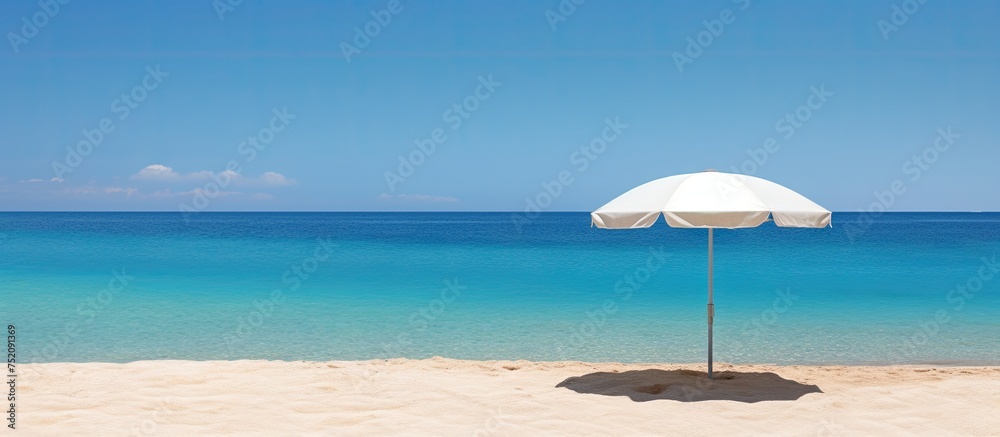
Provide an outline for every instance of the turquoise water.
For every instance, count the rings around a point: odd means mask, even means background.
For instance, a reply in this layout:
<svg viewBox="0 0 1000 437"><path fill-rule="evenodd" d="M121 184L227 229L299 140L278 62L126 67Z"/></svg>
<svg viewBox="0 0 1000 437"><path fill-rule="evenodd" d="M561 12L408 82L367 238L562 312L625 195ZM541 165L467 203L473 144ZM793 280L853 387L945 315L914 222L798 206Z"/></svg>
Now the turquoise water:
<svg viewBox="0 0 1000 437"><path fill-rule="evenodd" d="M119 362L150 359L238 359L331 360L441 356L466 359L507 359L648 362L701 362L706 355L706 230L672 229L661 223L646 230L603 230L589 227L588 213L548 213L516 226L508 213L200 213L188 222L175 213L0 213L0 323L17 326L19 356L30 362L96 361ZM756 229L715 230L715 360L742 363L1000 363L1000 275L992 277L1000 242L1000 213L892 213L874 217L835 212L833 229L781 229L769 223Z"/></svg>

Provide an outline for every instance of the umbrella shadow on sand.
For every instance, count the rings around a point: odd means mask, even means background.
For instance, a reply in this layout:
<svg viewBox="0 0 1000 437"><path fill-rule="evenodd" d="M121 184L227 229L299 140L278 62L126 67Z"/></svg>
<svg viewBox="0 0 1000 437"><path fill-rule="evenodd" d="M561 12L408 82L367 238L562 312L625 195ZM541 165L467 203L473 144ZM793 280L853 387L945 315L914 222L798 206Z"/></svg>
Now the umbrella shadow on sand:
<svg viewBox="0 0 1000 437"><path fill-rule="evenodd" d="M713 373L714 379L707 379L706 373L689 370L670 370L649 369L644 370L617 372L597 372L575 377L570 377L558 384L556 388L566 388L579 393L612 396L626 396L636 402L643 402L657 400L671 400L683 402L693 402L713 400L725 400L749 403L765 401L794 401L809 393L824 393L815 385L809 385L783 378L772 372L738 372L726 371Z"/></svg>

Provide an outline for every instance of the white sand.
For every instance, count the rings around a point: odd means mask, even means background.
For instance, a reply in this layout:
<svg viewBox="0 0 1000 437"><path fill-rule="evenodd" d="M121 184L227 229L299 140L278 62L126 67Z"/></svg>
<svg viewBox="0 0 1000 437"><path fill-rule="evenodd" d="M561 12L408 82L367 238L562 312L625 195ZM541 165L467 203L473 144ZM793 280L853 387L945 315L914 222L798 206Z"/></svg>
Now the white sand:
<svg viewBox="0 0 1000 437"><path fill-rule="evenodd" d="M436 358L432 359L353 362L193 361L148 361L125 364L71 363L21 365L18 404L18 431L9 435L378 435L765 435L1000 435L1000 367L716 366L721 378L711 383L696 374L704 365L666 365L464 361Z"/></svg>

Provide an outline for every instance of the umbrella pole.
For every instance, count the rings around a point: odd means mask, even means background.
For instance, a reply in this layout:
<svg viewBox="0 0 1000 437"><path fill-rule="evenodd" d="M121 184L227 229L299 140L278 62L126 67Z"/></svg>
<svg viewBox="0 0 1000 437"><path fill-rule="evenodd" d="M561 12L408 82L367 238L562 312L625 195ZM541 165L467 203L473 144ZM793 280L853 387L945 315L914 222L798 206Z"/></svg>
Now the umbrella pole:
<svg viewBox="0 0 1000 437"><path fill-rule="evenodd" d="M713 291L713 228L708 228L708 302L707 309L708 331L708 370L707 374L709 379L713 379L713 330L714 314Z"/></svg>

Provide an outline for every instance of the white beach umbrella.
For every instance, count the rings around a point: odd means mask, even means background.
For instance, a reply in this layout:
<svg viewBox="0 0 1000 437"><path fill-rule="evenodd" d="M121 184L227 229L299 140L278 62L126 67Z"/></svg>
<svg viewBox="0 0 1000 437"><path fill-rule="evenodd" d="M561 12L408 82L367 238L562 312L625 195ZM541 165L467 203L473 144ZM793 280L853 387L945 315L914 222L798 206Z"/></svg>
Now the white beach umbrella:
<svg viewBox="0 0 1000 437"><path fill-rule="evenodd" d="M707 170L701 173L684 174L657 179L632 189L591 213L592 224L605 229L623 229L646 228L652 226L662 213L669 226L684 228L708 228L708 377L712 379L712 330L714 319L713 288L713 228L742 228L759 226L770 218L780 227L822 228L830 225L831 212L799 194L781 185L756 177Z"/></svg>

